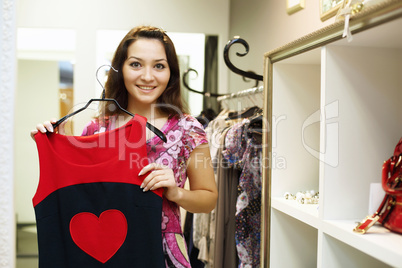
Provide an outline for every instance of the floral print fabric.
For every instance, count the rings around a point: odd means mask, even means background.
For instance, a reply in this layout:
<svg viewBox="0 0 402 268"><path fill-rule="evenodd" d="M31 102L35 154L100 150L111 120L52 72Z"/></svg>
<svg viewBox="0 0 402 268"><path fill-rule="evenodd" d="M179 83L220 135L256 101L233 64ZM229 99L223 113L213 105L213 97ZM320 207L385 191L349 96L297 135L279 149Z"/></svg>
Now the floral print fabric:
<svg viewBox="0 0 402 268"><path fill-rule="evenodd" d="M232 166L242 171L239 178L238 193L236 204L236 211L235 215L236 221L236 229L235 233L236 247L239 259L239 267L243 268L260 267L260 234L261 230L260 226L261 216L261 191L262 187L261 176L261 146L252 136L248 134L249 123L249 119L245 119L240 123L235 124L227 133L225 140L226 149L222 153Z"/></svg>
<svg viewBox="0 0 402 268"><path fill-rule="evenodd" d="M193 117L189 115L184 115L180 117L170 117L161 130L166 136L167 140L166 144L156 136L148 140L146 146L150 164L153 162L170 167L173 171L177 186L183 188L187 178L186 167L187 161L192 151L198 146L207 142L206 134L201 124ZM166 267L191 267L187 252L184 238L182 232L179 205L164 198L162 205L162 223L161 223L163 239L163 245L166 263ZM82 135L90 135L115 128L116 117L111 117L101 122L98 120L92 120L85 128Z"/></svg>

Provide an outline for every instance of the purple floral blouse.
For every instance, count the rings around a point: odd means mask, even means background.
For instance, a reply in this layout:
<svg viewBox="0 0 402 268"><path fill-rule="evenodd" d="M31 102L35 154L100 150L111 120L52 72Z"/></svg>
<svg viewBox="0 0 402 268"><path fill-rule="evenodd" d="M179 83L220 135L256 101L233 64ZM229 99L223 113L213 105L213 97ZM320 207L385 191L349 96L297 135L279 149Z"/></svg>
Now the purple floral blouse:
<svg viewBox="0 0 402 268"><path fill-rule="evenodd" d="M187 179L186 166L187 161L192 151L198 146L208 142L204 129L200 123L193 117L189 115L184 115L180 117L170 117L161 130L166 135L167 141L165 144L157 135L146 141L148 157L150 163L154 162L160 164L170 167L173 171L176 180L177 186L183 188ZM188 256L182 232L179 205L166 199L163 199L162 206L162 224L163 246L166 258L166 267L191 267ZM111 116L106 120L101 122L95 119L88 123L84 129L82 135L90 135L111 130L115 128L116 116Z"/></svg>

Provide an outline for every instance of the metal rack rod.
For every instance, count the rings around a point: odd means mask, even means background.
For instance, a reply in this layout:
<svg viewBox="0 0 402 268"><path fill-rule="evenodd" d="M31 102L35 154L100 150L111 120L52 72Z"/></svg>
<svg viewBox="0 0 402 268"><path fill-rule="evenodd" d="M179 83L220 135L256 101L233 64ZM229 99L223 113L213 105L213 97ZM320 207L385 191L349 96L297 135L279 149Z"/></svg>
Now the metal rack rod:
<svg viewBox="0 0 402 268"><path fill-rule="evenodd" d="M259 87L257 87L251 88L234 93L229 94L218 97L217 100L219 102L230 99L243 97L248 96L253 94L262 93L264 89L263 85Z"/></svg>

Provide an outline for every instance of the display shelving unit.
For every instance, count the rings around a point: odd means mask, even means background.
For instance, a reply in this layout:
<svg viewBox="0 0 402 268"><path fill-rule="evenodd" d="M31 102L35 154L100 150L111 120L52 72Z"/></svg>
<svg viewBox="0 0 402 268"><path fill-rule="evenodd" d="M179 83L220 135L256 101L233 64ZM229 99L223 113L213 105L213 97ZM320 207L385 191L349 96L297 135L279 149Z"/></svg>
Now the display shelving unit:
<svg viewBox="0 0 402 268"><path fill-rule="evenodd" d="M261 257L262 267L402 267L402 235L391 232L379 225L373 226L367 234L361 235L353 232L356 223L369 214L370 184L380 182L383 161L389 158L402 134L402 1L389 0L366 8L351 17L350 24L353 39L350 43L342 36L344 22L340 21L284 46L265 54L264 86L266 90L264 112L270 131L264 134L264 140L267 146L264 150L263 193L263 219ZM303 204L283 198L285 192L294 193L312 189L320 193L319 204Z"/></svg>

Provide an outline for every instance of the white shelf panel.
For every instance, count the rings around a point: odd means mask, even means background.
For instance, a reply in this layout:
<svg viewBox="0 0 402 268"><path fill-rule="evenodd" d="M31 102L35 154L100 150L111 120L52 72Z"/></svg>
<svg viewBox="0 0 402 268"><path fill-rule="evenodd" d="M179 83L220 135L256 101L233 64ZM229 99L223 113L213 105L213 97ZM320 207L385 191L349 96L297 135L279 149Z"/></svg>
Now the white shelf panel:
<svg viewBox="0 0 402 268"><path fill-rule="evenodd" d="M272 125L271 151L276 158L285 160L284 168L273 166L270 177L271 225L270 250L272 267L319 267L332 268L355 267L402 267L402 234L393 233L379 225L373 226L368 233L361 235L353 232L354 227L368 209L369 191L370 184L380 180L382 162L389 157L401 135L402 127L394 122L401 122L400 104L402 97L401 63L402 59L402 0L386 0L380 9L352 18L351 22L353 41L349 43L346 38L339 40L340 28L337 24L314 33L267 54L267 65L268 89L272 89ZM317 189L320 193L320 205L300 204L293 200L287 200L282 196L284 192L295 192L301 189ZM305 246L300 243L295 244L296 239L307 241L311 249L308 255L303 253Z"/></svg>
<svg viewBox="0 0 402 268"><path fill-rule="evenodd" d="M294 200L287 200L284 198L272 198L271 202L272 208L282 212L315 228L319 229L320 222L318 216L318 204L301 204Z"/></svg>
<svg viewBox="0 0 402 268"><path fill-rule="evenodd" d="M361 219L354 221L343 221L339 220L333 221L328 220L323 222L322 227L322 231L327 234L346 244L347 244L393 267L402 267L402 252L400 251L402 243L402 235L394 233L379 225L375 225L369 229L365 235L359 234L353 232L353 229Z"/></svg>

